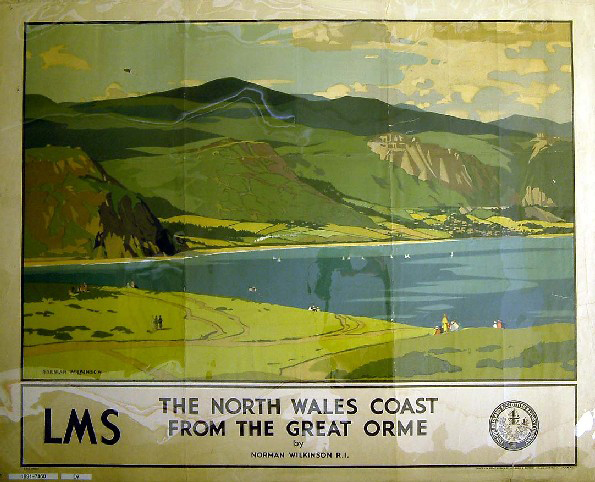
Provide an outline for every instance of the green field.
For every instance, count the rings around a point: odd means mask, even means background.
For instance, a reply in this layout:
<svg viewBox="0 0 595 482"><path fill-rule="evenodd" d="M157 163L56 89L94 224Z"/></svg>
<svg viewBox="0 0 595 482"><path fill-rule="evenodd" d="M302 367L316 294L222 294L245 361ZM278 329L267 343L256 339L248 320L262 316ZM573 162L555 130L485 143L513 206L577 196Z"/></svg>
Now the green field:
<svg viewBox="0 0 595 482"><path fill-rule="evenodd" d="M70 295L68 285L31 283L26 285L24 309L24 378L86 378L132 380L364 380L573 379L575 375L574 324L553 324L515 330L496 330L492 328L471 328L434 337L431 329L363 317L312 311L238 299L174 292L153 292L132 288L90 287L89 292ZM163 317L163 329L155 329L152 320L157 314ZM90 370L98 373L70 372L73 370Z"/></svg>
<svg viewBox="0 0 595 482"><path fill-rule="evenodd" d="M359 380L363 379L476 380L490 380L513 379L525 380L558 379L573 379L575 375L575 363L576 353L574 337L574 324L559 323L519 329L470 328L437 336L426 336L414 339L400 339L370 347L363 347L309 363L307 367L309 373L328 378ZM289 369L283 372L290 375L293 371Z"/></svg>

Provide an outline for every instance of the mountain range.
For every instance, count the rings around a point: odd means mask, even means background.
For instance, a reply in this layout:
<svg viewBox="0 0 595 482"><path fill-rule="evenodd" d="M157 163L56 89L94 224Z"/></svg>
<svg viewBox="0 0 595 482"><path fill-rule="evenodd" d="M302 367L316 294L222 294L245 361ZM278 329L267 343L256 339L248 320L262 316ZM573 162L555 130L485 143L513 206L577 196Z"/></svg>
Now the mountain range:
<svg viewBox="0 0 595 482"><path fill-rule="evenodd" d="M574 207L572 126L517 116L488 124L385 103L375 99L349 97L327 100L283 93L238 79L225 77L205 84L135 97L78 103L55 103L42 95L26 94L24 118L25 178L25 253L26 257L68 256L145 256L172 252L172 239L167 226L168 217L191 216L214 220L320 227L332 224L371 230L417 211L468 211L479 208L504 209L535 208L560 220L572 221ZM42 218L52 234L45 234L35 226ZM65 165L59 179L54 176L58 165ZM69 158L87 167L74 169Z"/></svg>

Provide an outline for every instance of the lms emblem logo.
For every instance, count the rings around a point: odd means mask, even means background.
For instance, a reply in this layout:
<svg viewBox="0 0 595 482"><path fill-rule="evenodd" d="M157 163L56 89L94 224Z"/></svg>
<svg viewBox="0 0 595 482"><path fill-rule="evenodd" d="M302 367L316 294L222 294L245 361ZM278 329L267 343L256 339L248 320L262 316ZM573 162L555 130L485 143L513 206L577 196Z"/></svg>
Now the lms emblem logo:
<svg viewBox="0 0 595 482"><path fill-rule="evenodd" d="M69 444L72 438L73 432L81 444L86 433L91 444L97 444L97 436L89 410L85 409L81 419L77 414L76 409L72 409L66 425L63 437L58 437L53 435L52 420L52 408L46 408L44 422L44 443L49 444ZM111 432L111 437L107 438L101 435L101 443L109 446L117 443L121 436L119 428L110 420L110 416L118 417L118 412L113 409L107 409L102 414L100 419L103 426Z"/></svg>
<svg viewBox="0 0 595 482"><path fill-rule="evenodd" d="M489 420L489 431L491 436L495 443L506 450L515 451L521 450L528 446L534 441L537 436L539 428L539 421L536 413L531 406L524 402L520 401L508 401L500 404L496 408L492 413Z"/></svg>

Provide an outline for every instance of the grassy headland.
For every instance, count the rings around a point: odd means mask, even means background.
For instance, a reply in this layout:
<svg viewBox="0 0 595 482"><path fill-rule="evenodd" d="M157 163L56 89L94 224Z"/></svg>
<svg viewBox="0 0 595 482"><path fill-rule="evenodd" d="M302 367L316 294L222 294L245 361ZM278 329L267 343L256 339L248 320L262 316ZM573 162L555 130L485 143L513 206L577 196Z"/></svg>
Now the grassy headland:
<svg viewBox="0 0 595 482"><path fill-rule="evenodd" d="M341 380L552 379L571 379L575 377L574 354L574 326L570 324L553 324L515 330L498 330L491 328L471 328L433 337L431 329L369 318L306 310L238 299L176 292L152 292L134 288L90 287L88 292L70 295L66 284L40 284L27 285L24 308L24 374L26 378L67 379L89 378L130 380L149 379L224 380ZM152 321L159 314L163 320L163 327L157 330Z"/></svg>

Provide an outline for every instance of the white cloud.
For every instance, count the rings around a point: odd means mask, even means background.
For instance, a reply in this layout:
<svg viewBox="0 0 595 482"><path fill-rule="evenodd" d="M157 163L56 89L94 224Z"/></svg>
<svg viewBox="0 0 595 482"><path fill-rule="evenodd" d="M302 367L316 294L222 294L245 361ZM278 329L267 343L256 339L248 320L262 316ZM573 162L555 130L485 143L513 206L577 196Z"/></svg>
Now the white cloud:
<svg viewBox="0 0 595 482"><path fill-rule="evenodd" d="M292 80L282 79L257 79L255 80L250 80L248 81L265 87L271 88L269 87L271 87L278 84L289 84L294 82Z"/></svg>
<svg viewBox="0 0 595 482"><path fill-rule="evenodd" d="M74 70L90 70L90 66L87 61L72 54L64 51L67 47L64 45L58 45L53 47L52 47L47 51L40 54L43 61L42 69L47 69L51 67L56 67L60 66L70 68Z"/></svg>
<svg viewBox="0 0 595 482"><path fill-rule="evenodd" d="M324 91L314 92L314 95L325 97L329 99L333 99L345 96L351 92L351 88L344 84L335 84L330 86Z"/></svg>
<svg viewBox="0 0 595 482"><path fill-rule="evenodd" d="M93 97L93 100L99 100L114 99L130 97L134 97L143 94L136 92L129 92L125 91L120 83L116 82L111 82L106 88L103 96L97 96Z"/></svg>
<svg viewBox="0 0 595 482"><path fill-rule="evenodd" d="M362 93L368 91L367 85L363 84L359 82L355 82L355 83L351 85L351 87L355 93L356 92Z"/></svg>

